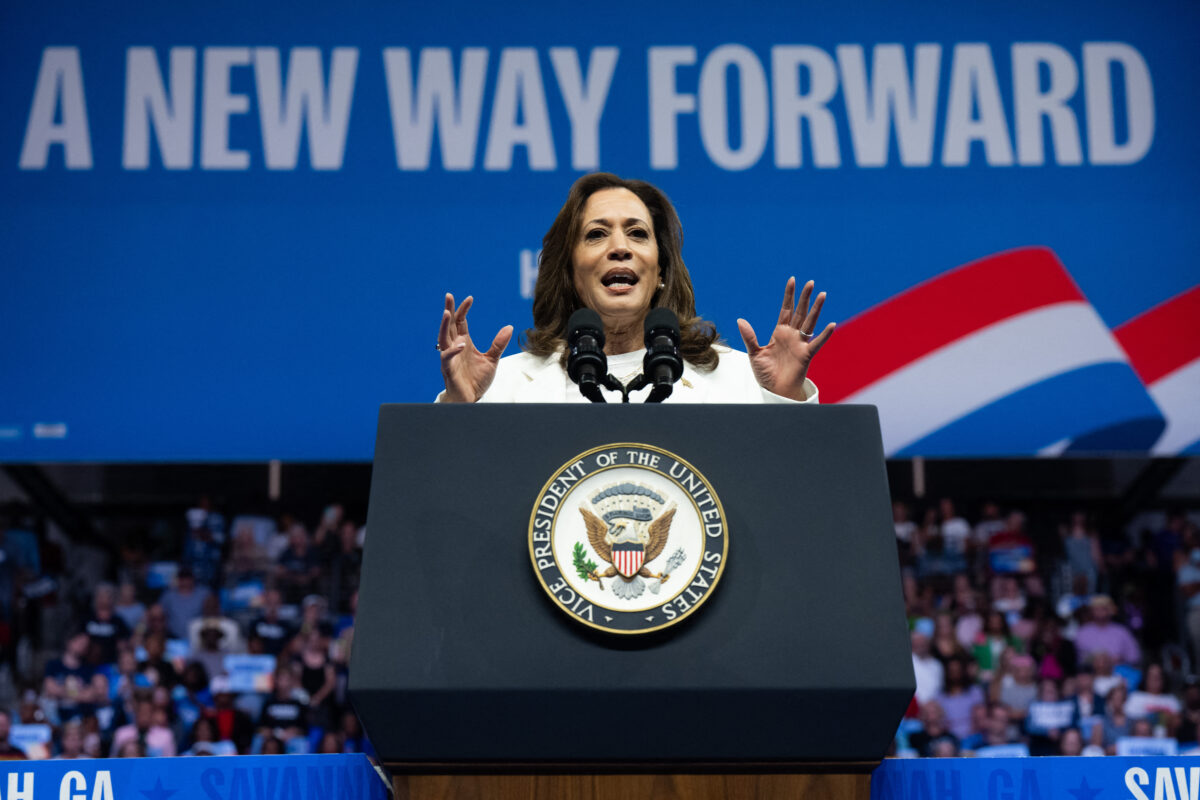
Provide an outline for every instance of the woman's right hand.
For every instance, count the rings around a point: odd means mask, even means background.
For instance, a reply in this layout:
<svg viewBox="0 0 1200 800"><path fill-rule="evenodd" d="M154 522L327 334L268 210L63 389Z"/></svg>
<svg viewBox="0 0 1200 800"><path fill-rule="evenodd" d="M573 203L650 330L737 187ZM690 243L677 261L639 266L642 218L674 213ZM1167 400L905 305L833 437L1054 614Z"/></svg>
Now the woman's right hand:
<svg viewBox="0 0 1200 800"><path fill-rule="evenodd" d="M453 294L447 293L437 343L441 358L441 367L445 385L444 402L477 402L489 387L495 375L497 364L513 334L513 325L504 326L497 334L487 351L481 352L475 346L469 334L466 316L473 302L473 297L468 296L456 310Z"/></svg>

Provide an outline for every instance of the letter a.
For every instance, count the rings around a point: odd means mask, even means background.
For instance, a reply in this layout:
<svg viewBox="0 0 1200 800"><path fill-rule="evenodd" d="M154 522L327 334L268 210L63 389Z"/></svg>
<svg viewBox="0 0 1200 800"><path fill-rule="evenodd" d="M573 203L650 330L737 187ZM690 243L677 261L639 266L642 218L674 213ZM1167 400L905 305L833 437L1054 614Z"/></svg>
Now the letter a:
<svg viewBox="0 0 1200 800"><path fill-rule="evenodd" d="M27 123L19 164L22 170L39 170L46 168L50 145L63 144L64 158L67 169L91 169L93 163L85 102L79 50L75 47L48 47L43 50L31 111ZM61 101L61 122L55 123L55 117Z"/></svg>

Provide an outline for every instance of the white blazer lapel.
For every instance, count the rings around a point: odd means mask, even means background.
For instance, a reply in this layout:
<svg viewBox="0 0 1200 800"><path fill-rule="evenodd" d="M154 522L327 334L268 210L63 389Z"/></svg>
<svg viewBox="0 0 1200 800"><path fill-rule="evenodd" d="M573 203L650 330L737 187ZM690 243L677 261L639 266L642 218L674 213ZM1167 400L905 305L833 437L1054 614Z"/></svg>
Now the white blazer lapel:
<svg viewBox="0 0 1200 800"><path fill-rule="evenodd" d="M564 372L558 363L558 354L538 360L522 370L524 381L515 389L513 402L566 402L566 380Z"/></svg>
<svg viewBox="0 0 1200 800"><path fill-rule="evenodd" d="M710 376L697 370L688 362L684 360L684 369L680 379L675 385L671 397L668 401L695 403L701 403L706 401L711 384Z"/></svg>

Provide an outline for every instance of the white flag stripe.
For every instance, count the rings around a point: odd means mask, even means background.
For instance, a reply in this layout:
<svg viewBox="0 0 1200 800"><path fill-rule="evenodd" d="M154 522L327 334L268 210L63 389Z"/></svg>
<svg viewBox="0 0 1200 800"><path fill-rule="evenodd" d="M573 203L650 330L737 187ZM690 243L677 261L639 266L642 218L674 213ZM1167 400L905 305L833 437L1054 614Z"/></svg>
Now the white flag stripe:
<svg viewBox="0 0 1200 800"><path fill-rule="evenodd" d="M1148 387L1149 392L1162 411L1167 421L1167 425L1163 433L1152 449L1154 455L1175 455L1182 448L1200 439L1200 414L1195 413L1200 406L1200 358L1197 358L1156 381Z"/></svg>
<svg viewBox="0 0 1200 800"><path fill-rule="evenodd" d="M1085 302L1074 301L1041 307L990 325L934 351L848 397L841 402L878 405L885 453L894 453L958 419L1009 394L1075 368L1106 362L1127 362L1127 357L1094 309Z"/></svg>

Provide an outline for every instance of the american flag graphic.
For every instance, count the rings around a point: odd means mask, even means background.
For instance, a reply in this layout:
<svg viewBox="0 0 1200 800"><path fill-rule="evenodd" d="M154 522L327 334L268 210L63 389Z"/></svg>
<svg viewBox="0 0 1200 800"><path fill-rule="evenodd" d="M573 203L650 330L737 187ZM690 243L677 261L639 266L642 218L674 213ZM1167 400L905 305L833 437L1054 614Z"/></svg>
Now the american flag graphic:
<svg viewBox="0 0 1200 800"><path fill-rule="evenodd" d="M1147 451L1162 437L1168 421L1150 378L1161 381L1180 372L1180 383L1200 381L1200 337L1194 332L1200 315L1200 298L1192 291L1178 298L1179 307L1157 310L1162 319L1113 334L1052 251L1035 246L1001 253L948 271L892 297L841 324L812 370L823 402L864 403L878 406L885 451L890 456L1013 455ZM1193 331L1188 346L1176 344L1170 357L1149 360L1143 370L1139 347L1128 345L1140 337L1156 341L1186 316ZM1179 442L1196 435L1200 417L1192 388L1192 408L1181 416ZM1163 385L1163 396L1176 389ZM1155 343L1144 349L1157 353Z"/></svg>
<svg viewBox="0 0 1200 800"><path fill-rule="evenodd" d="M628 578L637 574L643 564L644 556L644 545L636 542L615 543L612 548L613 564L621 575Z"/></svg>
<svg viewBox="0 0 1200 800"><path fill-rule="evenodd" d="M1160 455L1200 455L1200 284L1155 306L1114 329L1117 340L1128 354L1133 366L1167 420L1166 428L1150 452Z"/></svg>

